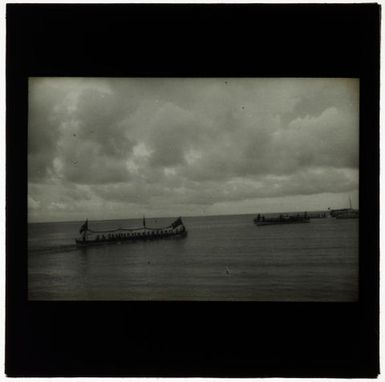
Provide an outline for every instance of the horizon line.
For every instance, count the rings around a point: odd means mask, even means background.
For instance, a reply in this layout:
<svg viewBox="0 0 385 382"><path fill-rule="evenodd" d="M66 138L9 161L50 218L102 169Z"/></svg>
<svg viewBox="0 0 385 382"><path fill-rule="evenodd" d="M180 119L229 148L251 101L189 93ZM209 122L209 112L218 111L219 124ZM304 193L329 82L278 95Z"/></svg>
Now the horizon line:
<svg viewBox="0 0 385 382"><path fill-rule="evenodd" d="M305 212L309 213L316 212L326 212L329 210L327 209L323 210L306 210L290 211L268 212L261 212L230 214L225 214L203 215L190 215L160 216L148 217L144 216L147 219L167 219L167 218L171 219L181 217L181 218L188 217L209 217L230 216L253 215L259 214L257 213L264 214L271 214L296 213ZM143 219L143 215L141 217L123 218L101 219L90 219L86 217L80 220L73 220L51 221L27 221L27 224L34 224L55 223L64 223L81 222L87 219L89 221L107 221L126 220L130 220Z"/></svg>

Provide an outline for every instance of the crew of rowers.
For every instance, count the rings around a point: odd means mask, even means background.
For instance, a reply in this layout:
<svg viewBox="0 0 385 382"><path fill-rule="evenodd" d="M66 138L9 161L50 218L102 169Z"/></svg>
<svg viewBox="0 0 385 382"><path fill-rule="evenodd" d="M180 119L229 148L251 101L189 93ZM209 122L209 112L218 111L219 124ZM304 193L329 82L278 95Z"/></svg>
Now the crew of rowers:
<svg viewBox="0 0 385 382"><path fill-rule="evenodd" d="M126 233L121 233L102 235L97 235L94 241L114 241L137 240L145 240L150 239L148 240L159 238L163 238L183 233L187 230L185 228L183 225L174 230L168 229L163 229L151 231L147 231Z"/></svg>

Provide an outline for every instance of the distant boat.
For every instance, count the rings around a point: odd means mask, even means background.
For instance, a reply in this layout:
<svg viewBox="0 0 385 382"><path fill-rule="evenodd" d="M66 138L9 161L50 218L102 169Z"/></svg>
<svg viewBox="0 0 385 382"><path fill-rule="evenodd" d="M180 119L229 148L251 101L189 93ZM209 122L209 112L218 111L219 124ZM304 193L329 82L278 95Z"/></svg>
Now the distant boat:
<svg viewBox="0 0 385 382"><path fill-rule="evenodd" d="M354 219L359 218L359 211L357 210L350 210L352 211L348 211L341 214L338 214L336 217L336 219Z"/></svg>
<svg viewBox="0 0 385 382"><path fill-rule="evenodd" d="M327 216L326 212L322 212L324 213L314 213L307 215L311 218L309 219L317 219L326 218Z"/></svg>
<svg viewBox="0 0 385 382"><path fill-rule="evenodd" d="M292 216L286 215L281 215L278 217L266 218L262 215L259 214L254 220L254 223L258 226L274 225L289 224L310 223L310 218L307 214L306 212L302 215L296 215Z"/></svg>
<svg viewBox="0 0 385 382"><path fill-rule="evenodd" d="M97 245L118 244L140 241L147 241L179 237L183 238L187 235L187 231L182 221L181 217L180 217L167 227L159 228L146 227L145 218L143 218L143 226L138 228L119 228L111 230L92 230L88 228L88 218L81 227L79 232L83 237L75 239L76 245L79 247L84 247Z"/></svg>
<svg viewBox="0 0 385 382"><path fill-rule="evenodd" d="M352 219L359 218L359 210L356 210L352 208L352 205L350 197L349 200L349 208L332 210L331 209L330 214L331 216L336 218L337 219Z"/></svg>

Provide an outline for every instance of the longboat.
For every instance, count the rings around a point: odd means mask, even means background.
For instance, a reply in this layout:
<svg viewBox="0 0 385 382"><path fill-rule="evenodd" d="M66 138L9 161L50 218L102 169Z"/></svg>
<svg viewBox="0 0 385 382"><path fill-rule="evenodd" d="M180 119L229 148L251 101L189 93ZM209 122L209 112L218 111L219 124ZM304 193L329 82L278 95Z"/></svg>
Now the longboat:
<svg viewBox="0 0 385 382"><path fill-rule="evenodd" d="M304 215L281 215L278 217L265 218L263 215L258 214L258 216L254 219L254 223L258 226L274 225L289 224L309 223L310 222L310 218L305 211Z"/></svg>
<svg viewBox="0 0 385 382"><path fill-rule="evenodd" d="M140 241L147 241L174 238L183 238L187 236L187 231L182 221L181 217L178 217L173 223L168 226L160 228L153 228L146 226L145 219L143 217L143 226L136 228L118 228L111 230L93 230L88 227L88 218L80 228L79 233L83 236L75 239L76 245L79 247L84 247L101 245L118 244Z"/></svg>

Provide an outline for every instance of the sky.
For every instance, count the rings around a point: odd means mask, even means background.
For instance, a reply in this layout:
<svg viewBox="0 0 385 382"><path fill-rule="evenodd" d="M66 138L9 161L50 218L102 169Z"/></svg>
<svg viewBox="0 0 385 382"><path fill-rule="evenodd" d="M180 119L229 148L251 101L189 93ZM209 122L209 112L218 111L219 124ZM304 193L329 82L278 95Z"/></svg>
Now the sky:
<svg viewBox="0 0 385 382"><path fill-rule="evenodd" d="M358 208L359 83L356 79L267 78L36 78L29 79L28 174L28 221L33 222L66 221L137 218L145 215L149 217L168 217L322 210L348 207L350 197L354 207Z"/></svg>

